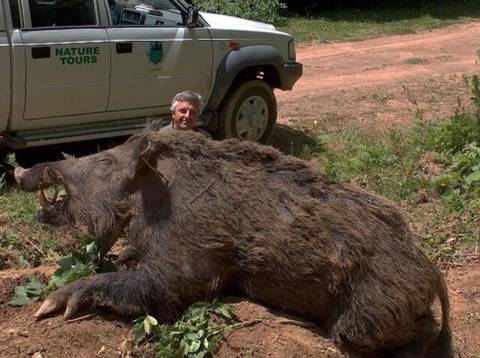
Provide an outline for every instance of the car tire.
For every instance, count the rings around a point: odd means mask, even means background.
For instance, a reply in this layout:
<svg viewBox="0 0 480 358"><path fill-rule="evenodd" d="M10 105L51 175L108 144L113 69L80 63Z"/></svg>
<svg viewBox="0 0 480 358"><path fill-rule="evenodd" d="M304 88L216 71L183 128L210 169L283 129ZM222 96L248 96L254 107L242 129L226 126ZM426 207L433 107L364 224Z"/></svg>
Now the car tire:
<svg viewBox="0 0 480 358"><path fill-rule="evenodd" d="M241 83L228 92L226 97L220 109L219 137L224 138L238 138L242 140L250 140L265 144L270 143L275 126L277 115L277 103L272 89L268 84L261 80L249 80L251 81Z"/></svg>

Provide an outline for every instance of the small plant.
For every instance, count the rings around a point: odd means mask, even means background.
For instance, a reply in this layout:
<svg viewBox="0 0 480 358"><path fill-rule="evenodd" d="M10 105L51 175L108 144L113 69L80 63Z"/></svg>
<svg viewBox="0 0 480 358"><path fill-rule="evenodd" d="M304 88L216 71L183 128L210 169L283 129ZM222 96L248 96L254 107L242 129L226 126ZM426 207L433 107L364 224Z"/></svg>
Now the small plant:
<svg viewBox="0 0 480 358"><path fill-rule="evenodd" d="M2 233L0 235L0 245L1 247L5 247L9 249L13 249L17 247L19 244L19 242L18 237L12 234Z"/></svg>
<svg viewBox="0 0 480 358"><path fill-rule="evenodd" d="M427 59L421 58L413 57L405 60L406 63L409 64L416 65L423 64L427 64L429 61Z"/></svg>
<svg viewBox="0 0 480 358"><path fill-rule="evenodd" d="M79 252L75 252L68 256L61 259L58 263L59 267L51 277L46 285L34 278L30 278L24 285L16 286L15 291L16 297L9 302L10 305L24 305L34 302L40 298L43 298L51 292L58 288L62 287L80 278L88 276L94 273L115 271L116 267L112 262L101 257L99 248L94 240Z"/></svg>
<svg viewBox="0 0 480 358"><path fill-rule="evenodd" d="M179 357L196 358L211 357L218 348L218 345L224 336L235 328L235 310L230 306L217 301L211 303L198 302L191 305L181 319L172 325L159 325L157 321L154 317L148 315L139 318L134 321L133 335L136 343L148 341L155 341L155 347L156 357L162 358Z"/></svg>
<svg viewBox="0 0 480 358"><path fill-rule="evenodd" d="M24 285L15 287L15 298L8 302L9 305L20 306L32 303L38 300L42 295L45 285L36 278L31 276Z"/></svg>

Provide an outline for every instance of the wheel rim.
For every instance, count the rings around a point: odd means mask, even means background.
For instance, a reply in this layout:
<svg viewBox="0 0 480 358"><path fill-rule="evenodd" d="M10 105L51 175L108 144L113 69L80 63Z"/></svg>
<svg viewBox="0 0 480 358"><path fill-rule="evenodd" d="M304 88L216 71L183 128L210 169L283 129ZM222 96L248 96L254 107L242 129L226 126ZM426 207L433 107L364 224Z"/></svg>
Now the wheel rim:
<svg viewBox="0 0 480 358"><path fill-rule="evenodd" d="M236 128L236 132L239 138L245 140L258 141L266 131L268 125L269 111L267 103L264 98L257 96L251 96L244 101L239 108L236 118L235 124Z"/></svg>

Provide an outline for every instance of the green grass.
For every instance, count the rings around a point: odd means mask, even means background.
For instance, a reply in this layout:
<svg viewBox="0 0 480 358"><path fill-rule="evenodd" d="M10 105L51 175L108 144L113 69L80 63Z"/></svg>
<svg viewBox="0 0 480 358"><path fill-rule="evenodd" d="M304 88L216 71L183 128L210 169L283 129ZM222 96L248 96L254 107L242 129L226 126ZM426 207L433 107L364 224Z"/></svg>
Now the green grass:
<svg viewBox="0 0 480 358"><path fill-rule="evenodd" d="M0 261L0 267L4 268L11 267L23 268L30 267L34 267L43 264L53 264L62 256L73 250L78 248L83 242L80 234L74 231L73 233L67 233L63 230L58 231L52 228L37 223L34 218L38 205L34 194L18 191L16 188L3 185L0 194Z"/></svg>
<svg viewBox="0 0 480 358"><path fill-rule="evenodd" d="M419 117L414 127L409 129L375 132L352 128L332 133L321 133L317 137L319 151L307 151L308 157L317 162L322 171L332 178L344 182L349 182L385 196L400 204L413 220L417 227L422 227L423 245L431 257L437 260L451 260L458 256L460 251L480 243L480 234L478 214L480 207L480 149L478 141L480 137L480 120L475 111L460 110L451 118L434 122L428 122ZM441 169L441 175L435 175L426 170L427 166L434 166ZM419 203L419 192L427 196L427 203ZM478 81L474 79L474 85L479 86Z"/></svg>
<svg viewBox="0 0 480 358"><path fill-rule="evenodd" d="M9 213L9 219L21 225L32 225L33 216L37 209L37 206L34 194L24 192L20 192L12 188L6 188L0 196L0 210Z"/></svg>
<svg viewBox="0 0 480 358"><path fill-rule="evenodd" d="M456 4L435 4L414 8L381 8L366 10L357 10L353 9L330 11L308 17L295 17L287 18L284 24L280 25L279 29L293 35L297 42L308 42L312 41L329 42L358 41L388 35L400 35L443 27L480 18L480 7L476 2L465 0L456 2Z"/></svg>

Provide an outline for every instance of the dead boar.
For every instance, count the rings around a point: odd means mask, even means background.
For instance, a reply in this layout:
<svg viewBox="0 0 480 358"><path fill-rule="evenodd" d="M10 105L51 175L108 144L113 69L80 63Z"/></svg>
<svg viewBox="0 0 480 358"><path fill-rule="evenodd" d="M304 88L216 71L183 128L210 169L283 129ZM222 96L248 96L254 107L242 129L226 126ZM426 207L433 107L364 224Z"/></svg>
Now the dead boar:
<svg viewBox="0 0 480 358"><path fill-rule="evenodd" d="M274 148L244 141L212 141L195 132L161 132L147 129L118 147L86 157L39 164L30 169L16 168L15 176L19 189L27 191L40 191L41 207L37 215L41 222L55 225L76 223L86 226L107 251L120 235L126 238L137 254L138 263L136 270L99 274L72 283L49 295L35 315L40 318L65 308L64 316L69 319L79 308L106 305L119 314L152 314L164 321L172 321L191 303L228 291L298 315L318 324L345 353L361 357L450 357L451 353L447 291L441 273L414 243L414 237L398 210L387 200L354 187L333 181L316 171L305 161L282 154ZM48 199L42 194L46 187L62 184L67 195ZM437 296L442 305L442 323L439 329L430 307Z"/></svg>

